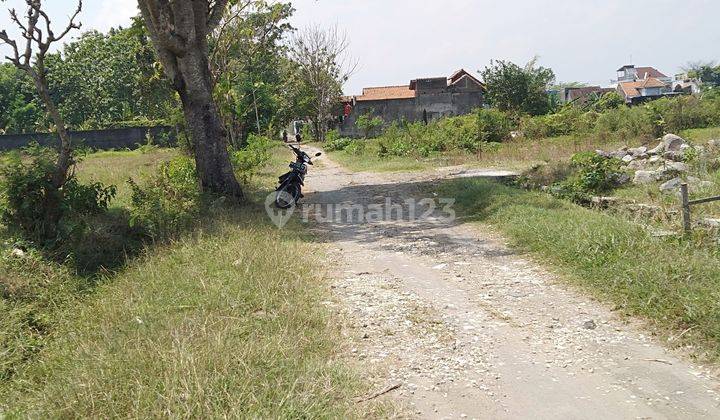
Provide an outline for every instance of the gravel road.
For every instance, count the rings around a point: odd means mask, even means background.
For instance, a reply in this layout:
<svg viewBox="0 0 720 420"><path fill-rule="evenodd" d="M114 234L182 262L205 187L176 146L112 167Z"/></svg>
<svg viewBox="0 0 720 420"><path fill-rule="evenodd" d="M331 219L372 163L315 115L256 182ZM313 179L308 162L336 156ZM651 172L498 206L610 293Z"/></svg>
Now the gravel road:
<svg viewBox="0 0 720 420"><path fill-rule="evenodd" d="M636 321L624 319L606 306L562 283L548 269L508 247L503 238L486 226L446 220L446 213L439 209L423 220L410 220L406 200L425 196L439 179L457 176L503 176L508 174L495 171L464 171L458 168L411 174L352 173L323 156L307 177L309 216L322 215L322 223L311 223L319 239L328 243L335 301L327 303L343 316L348 358L359 366L379 391L400 385L380 397L396 400L411 418L475 418L479 419L554 418L591 419L624 418L662 419L720 418L720 384L709 368L697 365L663 346ZM403 206L402 220L370 220L337 207L340 205L387 205L388 199Z"/></svg>

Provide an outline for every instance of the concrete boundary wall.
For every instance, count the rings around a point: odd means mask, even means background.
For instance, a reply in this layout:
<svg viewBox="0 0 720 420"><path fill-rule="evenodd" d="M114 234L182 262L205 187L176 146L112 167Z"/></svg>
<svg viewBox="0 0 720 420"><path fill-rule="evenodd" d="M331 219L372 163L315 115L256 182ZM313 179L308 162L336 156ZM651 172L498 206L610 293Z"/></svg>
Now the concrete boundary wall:
<svg viewBox="0 0 720 420"><path fill-rule="evenodd" d="M154 144L170 146L176 143L176 134L173 127L165 126L139 127L102 130L78 131L71 131L70 135L74 145L81 145L101 150L116 149L135 149L142 145L147 143L148 133L152 138ZM57 135L50 133L33 133L31 134L22 134L0 135L0 151L4 151L23 148L27 146L34 141L44 146L56 146L60 143Z"/></svg>

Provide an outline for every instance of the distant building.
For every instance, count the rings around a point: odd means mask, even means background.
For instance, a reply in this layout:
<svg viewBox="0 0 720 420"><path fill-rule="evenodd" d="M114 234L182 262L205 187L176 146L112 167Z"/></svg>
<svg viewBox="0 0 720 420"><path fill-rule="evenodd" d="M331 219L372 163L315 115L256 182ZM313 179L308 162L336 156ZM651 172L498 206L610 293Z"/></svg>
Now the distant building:
<svg viewBox="0 0 720 420"><path fill-rule="evenodd" d="M633 65L626 65L617 70L618 74L618 80L617 91L625 100L627 104L632 105L659 98L666 96L677 94L673 92L672 79L653 67L636 67Z"/></svg>
<svg viewBox="0 0 720 420"><path fill-rule="evenodd" d="M618 82L632 82L640 80L644 80L650 78L654 78L669 85L672 81L672 79L653 67L637 67L633 65L626 65L617 70L618 74Z"/></svg>
<svg viewBox="0 0 720 420"><path fill-rule="evenodd" d="M583 106L586 105L594 99L602 96L607 93L616 91L612 88L603 88L599 86L587 86L585 87L566 87L562 88L560 98L561 103L571 103Z"/></svg>
<svg viewBox="0 0 720 420"><path fill-rule="evenodd" d="M378 116L387 124L397 121L417 122L422 121L428 122L443 117L462 115L470 113L475 109L482 107L484 103L485 85L465 70L460 70L447 77L422 78L413 80L408 85L375 87L364 88L362 95L344 98L343 108L343 117L339 127L341 135L349 137L359 137L363 132L356 127L357 118L363 115Z"/></svg>
<svg viewBox="0 0 720 420"><path fill-rule="evenodd" d="M699 94L701 91L701 87L702 83L699 79L695 78L691 78L687 73L683 73L675 75L675 79L672 83L673 92L677 93L692 94Z"/></svg>

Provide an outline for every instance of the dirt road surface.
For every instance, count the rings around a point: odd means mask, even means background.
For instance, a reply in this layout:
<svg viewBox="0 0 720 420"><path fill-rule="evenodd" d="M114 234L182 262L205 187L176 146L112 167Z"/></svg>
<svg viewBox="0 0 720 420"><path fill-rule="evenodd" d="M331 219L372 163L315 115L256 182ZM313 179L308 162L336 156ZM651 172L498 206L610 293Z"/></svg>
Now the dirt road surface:
<svg viewBox="0 0 720 420"><path fill-rule="evenodd" d="M438 179L456 176L501 176L506 174L493 171L465 171L455 168L417 174L352 173L323 156L321 166L312 169L306 181L309 218L320 214L322 221L310 223L330 250L335 302L326 302L343 316L348 345L347 355L379 390L400 386L380 397L394 399L411 418L543 419L548 418L585 419L669 419L720 418L720 384L710 371L666 349L637 324L613 313L610 308L557 281L557 277L527 256L515 253L498 234L481 225L447 221L441 208L424 220L409 220L408 205L403 203L403 220L363 222L360 213L352 213L336 205L386 205L389 197L393 204L428 195Z"/></svg>

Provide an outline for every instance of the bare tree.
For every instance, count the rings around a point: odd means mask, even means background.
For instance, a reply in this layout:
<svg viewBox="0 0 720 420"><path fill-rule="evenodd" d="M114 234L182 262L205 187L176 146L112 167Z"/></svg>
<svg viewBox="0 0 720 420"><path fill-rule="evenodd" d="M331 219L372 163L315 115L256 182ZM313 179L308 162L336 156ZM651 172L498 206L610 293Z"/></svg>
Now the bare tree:
<svg viewBox="0 0 720 420"><path fill-rule="evenodd" d="M208 37L218 26L222 20L228 6L229 0L138 0L138 4L149 34L165 73L180 96L186 121L194 143L196 163L201 184L204 190L237 197L242 200L243 192L234 174L228 151L227 133L223 126L213 95L214 84L210 69Z"/></svg>
<svg viewBox="0 0 720 420"><path fill-rule="evenodd" d="M51 19L43 9L41 0L25 0L26 12L22 19L14 9L10 9L10 16L13 22L19 27L22 40L18 42L10 37L5 29L0 30L0 41L10 47L12 54L6 57L14 66L26 73L33 81L36 89L54 125L60 140L58 156L54 171L51 175L52 190L44 191L44 225L47 237L53 237L62 216L61 202L64 193L63 188L68 178L68 174L73 162L71 142L64 120L50 94L46 77L45 58L52 44L61 40L73 29L80 29L81 24L74 22L82 8L82 0L78 0L78 6L67 24L61 32L56 33L52 30Z"/></svg>
<svg viewBox="0 0 720 420"><path fill-rule="evenodd" d="M292 40L290 51L290 58L299 66L302 78L308 86L312 93L312 116L315 134L320 141L324 140L327 129L327 122L331 120L334 107L339 103L339 99L342 94L342 86L354 72L357 67L357 62L353 61L348 52L349 44L346 34L339 31L337 26L327 29L316 26L312 26L298 32Z"/></svg>
<svg viewBox="0 0 720 420"><path fill-rule="evenodd" d="M82 10L82 0L78 0L78 5L65 28L57 34L51 29L51 20L43 9L41 0L25 0L27 10L22 20L18 15L15 9L10 9L10 16L12 20L20 29L23 40L19 42L11 38L5 30L0 30L0 40L11 47L11 55L6 57L10 62L30 76L54 124L60 140L58 159L55 172L52 179L53 187L59 190L66 182L69 170L72 163L71 141L64 120L50 94L46 78L45 58L52 44L61 40L73 29L80 29L81 24L74 21Z"/></svg>

